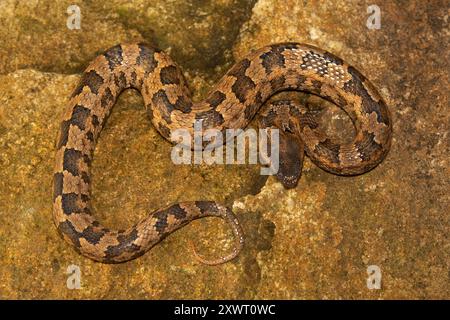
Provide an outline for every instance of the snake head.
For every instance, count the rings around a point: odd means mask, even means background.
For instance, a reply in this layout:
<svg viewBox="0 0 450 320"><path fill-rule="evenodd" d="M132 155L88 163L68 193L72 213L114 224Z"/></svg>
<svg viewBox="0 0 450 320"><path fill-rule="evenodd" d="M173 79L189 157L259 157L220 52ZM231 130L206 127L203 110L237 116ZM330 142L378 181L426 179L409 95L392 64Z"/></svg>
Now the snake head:
<svg viewBox="0 0 450 320"><path fill-rule="evenodd" d="M278 180L282 183L284 187L288 189L296 187L301 176L304 154L304 144L301 138L297 135L281 130L280 129L279 140L279 169L276 176Z"/></svg>

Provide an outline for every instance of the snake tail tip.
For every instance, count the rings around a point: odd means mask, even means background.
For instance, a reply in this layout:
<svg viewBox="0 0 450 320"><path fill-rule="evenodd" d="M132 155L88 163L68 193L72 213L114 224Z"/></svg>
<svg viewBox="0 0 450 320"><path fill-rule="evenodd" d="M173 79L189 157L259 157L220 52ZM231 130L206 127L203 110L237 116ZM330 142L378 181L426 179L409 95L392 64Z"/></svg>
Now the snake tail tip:
<svg viewBox="0 0 450 320"><path fill-rule="evenodd" d="M236 248L235 249L231 254L227 255L227 256L212 260L208 259L205 258L200 255L195 247L194 243L190 240L189 243L190 247L195 259L202 264L213 266L220 265L228 262L236 258L239 254L240 250Z"/></svg>

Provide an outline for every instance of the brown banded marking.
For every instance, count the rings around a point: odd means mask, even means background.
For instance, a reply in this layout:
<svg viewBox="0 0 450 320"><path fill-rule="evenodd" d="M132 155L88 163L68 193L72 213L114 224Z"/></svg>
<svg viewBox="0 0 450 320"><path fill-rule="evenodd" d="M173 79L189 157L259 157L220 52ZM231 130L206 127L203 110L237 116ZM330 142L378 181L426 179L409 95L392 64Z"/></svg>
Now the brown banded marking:
<svg viewBox="0 0 450 320"><path fill-rule="evenodd" d="M349 115L356 127L356 137L352 143L339 145L318 131L315 121L289 101L279 102L263 115L262 126L281 128L281 168L278 177L286 187L294 187L299 180L304 151L321 168L337 174L358 174L371 169L384 158L390 146L392 125L387 107L371 83L356 70L334 55L312 46L295 43L282 43L265 47L250 54L230 69L217 83L204 101L194 103L181 71L165 52L140 44L127 44L115 46L93 60L82 76L70 99L69 105L63 115L57 147L53 191L53 219L60 233L80 253L94 260L109 263L116 263L131 260L143 254L169 234L198 218L216 216L226 220L232 228L236 241L235 249L227 256L217 260L209 261L195 254L200 261L207 264L220 264L237 256L243 245L243 235L238 221L230 210L214 202L201 201L177 204L155 211L127 230L112 230L105 228L91 215L89 186L90 182L90 166L98 136L120 92L129 87L137 88L141 93L150 118L157 130L168 140L175 129L184 128L192 131L195 120L203 119L203 129L245 128L266 100L275 93L287 89L306 91L318 95L335 103Z"/></svg>

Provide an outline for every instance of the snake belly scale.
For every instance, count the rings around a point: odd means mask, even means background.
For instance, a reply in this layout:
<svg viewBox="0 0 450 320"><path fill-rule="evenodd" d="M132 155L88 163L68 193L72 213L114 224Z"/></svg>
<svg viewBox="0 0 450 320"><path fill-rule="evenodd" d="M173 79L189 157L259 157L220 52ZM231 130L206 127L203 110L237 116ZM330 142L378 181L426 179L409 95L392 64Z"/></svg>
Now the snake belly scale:
<svg viewBox="0 0 450 320"><path fill-rule="evenodd" d="M90 205L90 168L96 143L103 126L118 96L124 89L132 87L140 91L151 121L160 134L169 141L174 130L184 128L192 131L195 120L203 120L203 128L220 130L245 128L266 100L275 93L284 90L297 90L315 94L336 104L348 114L357 130L354 140L348 144L337 144L319 132L313 121L303 120L291 103L280 103L261 116L268 126L273 126L279 114L284 114L288 124L290 120L298 124L295 131L284 124L280 124L288 136L285 145L289 152L284 152L282 142L280 150L282 160L291 154L301 162L303 151L307 154L315 164L332 173L346 175L360 174L371 169L383 160L390 147L392 128L390 116L386 105L372 84L359 72L334 55L312 46L298 43L279 43L254 51L233 66L217 83L203 101L193 102L181 71L168 55L157 49L140 44L124 44L113 47L93 60L84 72L70 99L69 104L63 115L57 146L53 196L53 220L60 234L81 254L94 260L106 263L117 263L127 261L142 255L166 236L196 219L208 216L224 218L232 228L235 238L235 247L229 255L215 260L207 260L196 254L201 262L212 265L228 261L236 257L243 246L243 233L238 221L230 209L216 202L202 201L179 203L153 212L133 226L125 230L112 230L102 226L92 215ZM293 187L290 177L284 184L288 187ZM282 166L282 170L289 171L290 165ZM291 145L299 145L297 149L291 149ZM298 169L294 175L298 179Z"/></svg>

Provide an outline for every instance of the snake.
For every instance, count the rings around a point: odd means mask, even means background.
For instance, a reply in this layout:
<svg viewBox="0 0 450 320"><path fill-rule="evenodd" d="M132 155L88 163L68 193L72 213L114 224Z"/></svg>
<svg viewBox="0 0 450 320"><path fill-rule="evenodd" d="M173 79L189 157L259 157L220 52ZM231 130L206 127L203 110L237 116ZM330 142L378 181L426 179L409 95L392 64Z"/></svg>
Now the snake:
<svg viewBox="0 0 450 320"><path fill-rule="evenodd" d="M219 217L227 223L233 232L234 246L231 252L223 257L208 259L198 254L194 248L195 257L204 264L215 265L235 259L245 244L242 227L231 209L214 201L201 201L181 202L153 211L130 228L117 230L105 227L94 217L90 202L90 170L96 144L101 131L120 93L127 88L137 89L142 96L147 113L153 125L162 137L173 143L172 133L182 127L193 133L193 122L202 120L204 129L228 130L245 128L272 95L285 90L301 91L316 95L337 105L349 116L356 131L352 142L340 144L321 133L316 122L292 101L281 101L273 104L260 115L260 123L267 128L280 128L280 168L277 176L286 188L294 188L299 179L304 153L322 169L338 175L357 175L371 170L385 158L391 146L392 123L388 107L372 83L357 70L333 54L309 44L287 42L268 45L252 51L228 70L201 101L194 101L182 71L168 54L154 47L141 43L125 43L114 46L92 60L83 73L64 110L56 144L56 158L53 180L53 221L60 235L79 253L95 261L106 263L120 263L134 259L142 255L169 235L194 220L205 217Z"/></svg>

